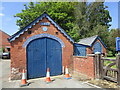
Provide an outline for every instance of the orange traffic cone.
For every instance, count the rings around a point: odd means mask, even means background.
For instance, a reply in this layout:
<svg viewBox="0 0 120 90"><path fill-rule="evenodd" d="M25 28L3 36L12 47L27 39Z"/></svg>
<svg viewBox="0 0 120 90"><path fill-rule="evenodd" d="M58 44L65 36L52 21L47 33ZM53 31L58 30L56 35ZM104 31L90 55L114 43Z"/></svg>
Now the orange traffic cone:
<svg viewBox="0 0 120 90"><path fill-rule="evenodd" d="M46 79L47 84L48 83L52 81L50 77L50 70L51 69L47 68Z"/></svg>
<svg viewBox="0 0 120 90"><path fill-rule="evenodd" d="M24 68L22 74L21 86L20 84L21 88L23 86L28 86L28 82L26 80L26 72Z"/></svg>
<svg viewBox="0 0 120 90"><path fill-rule="evenodd" d="M65 78L63 79L71 79L71 76L69 74L68 67L66 65L65 74Z"/></svg>

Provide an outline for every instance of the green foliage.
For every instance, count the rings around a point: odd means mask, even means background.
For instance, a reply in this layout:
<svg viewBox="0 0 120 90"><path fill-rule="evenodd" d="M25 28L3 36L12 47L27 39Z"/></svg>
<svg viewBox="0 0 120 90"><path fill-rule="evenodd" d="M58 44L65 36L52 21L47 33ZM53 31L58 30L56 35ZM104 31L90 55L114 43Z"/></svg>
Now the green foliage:
<svg viewBox="0 0 120 90"><path fill-rule="evenodd" d="M1 53L3 51L1 47L0 50Z"/></svg>
<svg viewBox="0 0 120 90"><path fill-rule="evenodd" d="M78 42L80 38L79 31L79 27L78 26L73 24L74 25L73 29L72 29L68 32L69 36L70 34L71 36L74 40L76 42Z"/></svg>
<svg viewBox="0 0 120 90"><path fill-rule="evenodd" d="M99 36L105 44L107 47L109 44L109 39L108 41L109 32L107 26L99 25L98 25L94 27L91 33L91 35L99 35Z"/></svg>
<svg viewBox="0 0 120 90"><path fill-rule="evenodd" d="M5 48L3 46L1 49L0 47L0 52L4 52L5 50Z"/></svg>
<svg viewBox="0 0 120 90"><path fill-rule="evenodd" d="M89 28L90 24L88 20L88 6L86 2L79 2L75 7L75 23L78 25L79 29L80 38L83 38L87 37L90 29Z"/></svg>
<svg viewBox="0 0 120 90"><path fill-rule="evenodd" d="M63 27L65 31L68 31L74 27L71 26L73 26L71 22L73 22L75 18L74 18L73 14L74 16L74 4L76 3L68 2L44 2L36 3L36 4L32 2L30 2L28 6L24 5L25 6L25 10L22 10L22 13L18 13L14 16L17 17L21 18L17 20L17 25L21 27L19 28L23 28L24 27L31 22L36 18L40 16L42 14L44 13L42 12L47 12L52 18L56 22L61 26L62 26L62 29Z"/></svg>
<svg viewBox="0 0 120 90"><path fill-rule="evenodd" d="M104 61L104 66L108 66L110 64L114 62L112 61ZM114 66L110 67L116 69L118 67L116 65L112 65Z"/></svg>
<svg viewBox="0 0 120 90"><path fill-rule="evenodd" d="M99 35L105 43L107 46L108 40L107 41L106 37L107 39L109 34L108 29L110 26L109 21L110 23L112 19L111 18L109 14L109 11L105 9L108 7L104 6L104 3L102 2L94 2L90 3L82 2L83 3L79 2L76 6L75 12L76 22L79 27L80 38L83 38L95 35Z"/></svg>
<svg viewBox="0 0 120 90"><path fill-rule="evenodd" d="M22 10L22 13L18 13L14 16L17 17L21 18L17 20L17 24L20 28L21 29L31 22L36 18L40 16L43 12L47 12L52 18L52 19L60 25L74 40L75 38L75 41L79 39L80 35L79 37L78 29L79 30L76 26L74 22L75 21L74 12L75 7L73 6L77 4L77 2L44 2L36 3L36 4L32 2L31 1L27 7L27 5L23 5L25 6L25 10ZM77 30L74 29L77 28Z"/></svg>
<svg viewBox="0 0 120 90"><path fill-rule="evenodd" d="M112 21L111 16L110 18L109 11L105 9L108 7L104 6L104 3L102 2L94 2L92 3L91 3L89 7L91 8L89 11L90 15L89 16L90 21L89 19L91 26L90 25L91 31L93 27L94 29L94 26L98 25L107 26L108 29L111 25L108 23Z"/></svg>
<svg viewBox="0 0 120 90"><path fill-rule="evenodd" d="M2 47L2 52L5 52L5 47Z"/></svg>
<svg viewBox="0 0 120 90"><path fill-rule="evenodd" d="M108 51L107 57L113 57L113 55L112 51Z"/></svg>
<svg viewBox="0 0 120 90"><path fill-rule="evenodd" d="M120 37L120 30L118 29L112 29L111 31L110 29L108 40L109 41L108 44L108 50L113 52L113 56L115 56L116 50L116 40L115 39L116 37Z"/></svg>

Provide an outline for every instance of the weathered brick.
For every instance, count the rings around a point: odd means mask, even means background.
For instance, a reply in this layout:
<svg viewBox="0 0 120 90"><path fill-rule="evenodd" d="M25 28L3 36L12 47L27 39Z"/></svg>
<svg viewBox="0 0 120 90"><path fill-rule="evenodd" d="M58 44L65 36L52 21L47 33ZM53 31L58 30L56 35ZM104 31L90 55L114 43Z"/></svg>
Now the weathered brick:
<svg viewBox="0 0 120 90"><path fill-rule="evenodd" d="M80 74L81 76L82 74L84 78L84 74L88 79L94 79L95 77L95 73L94 68L95 70L94 62L94 58L93 57L89 57L83 58L85 57L74 56L73 58L73 62L74 72L76 72Z"/></svg>

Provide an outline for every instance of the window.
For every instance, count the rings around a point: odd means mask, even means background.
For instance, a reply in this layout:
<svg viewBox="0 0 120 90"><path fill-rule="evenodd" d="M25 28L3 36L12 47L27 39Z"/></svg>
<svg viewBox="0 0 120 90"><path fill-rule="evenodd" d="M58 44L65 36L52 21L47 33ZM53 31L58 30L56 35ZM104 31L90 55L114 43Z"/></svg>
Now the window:
<svg viewBox="0 0 120 90"><path fill-rule="evenodd" d="M86 56L86 47L82 45L78 44L74 44L74 55L77 56Z"/></svg>

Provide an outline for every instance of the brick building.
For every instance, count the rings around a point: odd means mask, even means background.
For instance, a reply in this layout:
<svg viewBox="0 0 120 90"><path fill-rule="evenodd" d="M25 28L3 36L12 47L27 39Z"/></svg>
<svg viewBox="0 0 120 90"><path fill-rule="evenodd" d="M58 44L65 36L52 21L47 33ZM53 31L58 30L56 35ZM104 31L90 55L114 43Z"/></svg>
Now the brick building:
<svg viewBox="0 0 120 90"><path fill-rule="evenodd" d="M23 69L26 69L27 71L27 77L28 79L41 77L45 77L46 75L46 69L49 68L50 68L50 75L53 76L59 75L62 74L62 67L68 66L69 69L71 73L76 72L81 73L89 78L93 78L95 77L94 72L94 67L95 69L94 62L94 58L92 57L87 57L83 58L76 56L72 55L74 54L74 45L75 47L74 41L58 24L54 22L50 16L46 13L44 13L39 17L35 19L35 20L25 27L10 37L9 40L11 43L11 79L21 79L21 73Z"/></svg>
<svg viewBox="0 0 120 90"><path fill-rule="evenodd" d="M74 55L79 56L86 56L88 54L94 54L95 52L99 52L105 56L106 54L106 48L107 48L105 44L103 42L98 35L95 35L95 36L84 38L79 40L79 42L74 44L75 47L74 52L75 52Z"/></svg>
<svg viewBox="0 0 120 90"><path fill-rule="evenodd" d="M89 54L94 54L95 52L99 52L105 56L106 54L106 46L103 42L98 35L95 35L95 36L84 38L79 40L79 42L75 43L74 44L74 49L73 64L74 70L73 70L76 75L76 73L79 74L80 76L84 76L82 77L87 78L92 79L96 77L95 64L95 57L87 56Z"/></svg>
<svg viewBox="0 0 120 90"><path fill-rule="evenodd" d="M68 36L64 30L58 25L53 21L47 13L45 13L43 14L31 23L24 28L13 35L9 38L9 40L11 43L11 72L14 72L12 73L11 74L11 78L15 79L19 79L20 78L22 69L26 69L28 74L27 77L30 78L44 77L46 74L46 69L49 67L51 71L51 75L57 75L62 74L62 66L66 66L70 67L72 63L73 49L73 41L70 36ZM17 72L16 74L14 73Z"/></svg>
<svg viewBox="0 0 120 90"><path fill-rule="evenodd" d="M1 49L4 48L4 52L10 51L10 43L8 42L8 38L10 38L10 35L9 35L3 31L1 29L0 32L0 37L1 35L0 39L1 37L0 41L1 39L0 43L0 47Z"/></svg>

